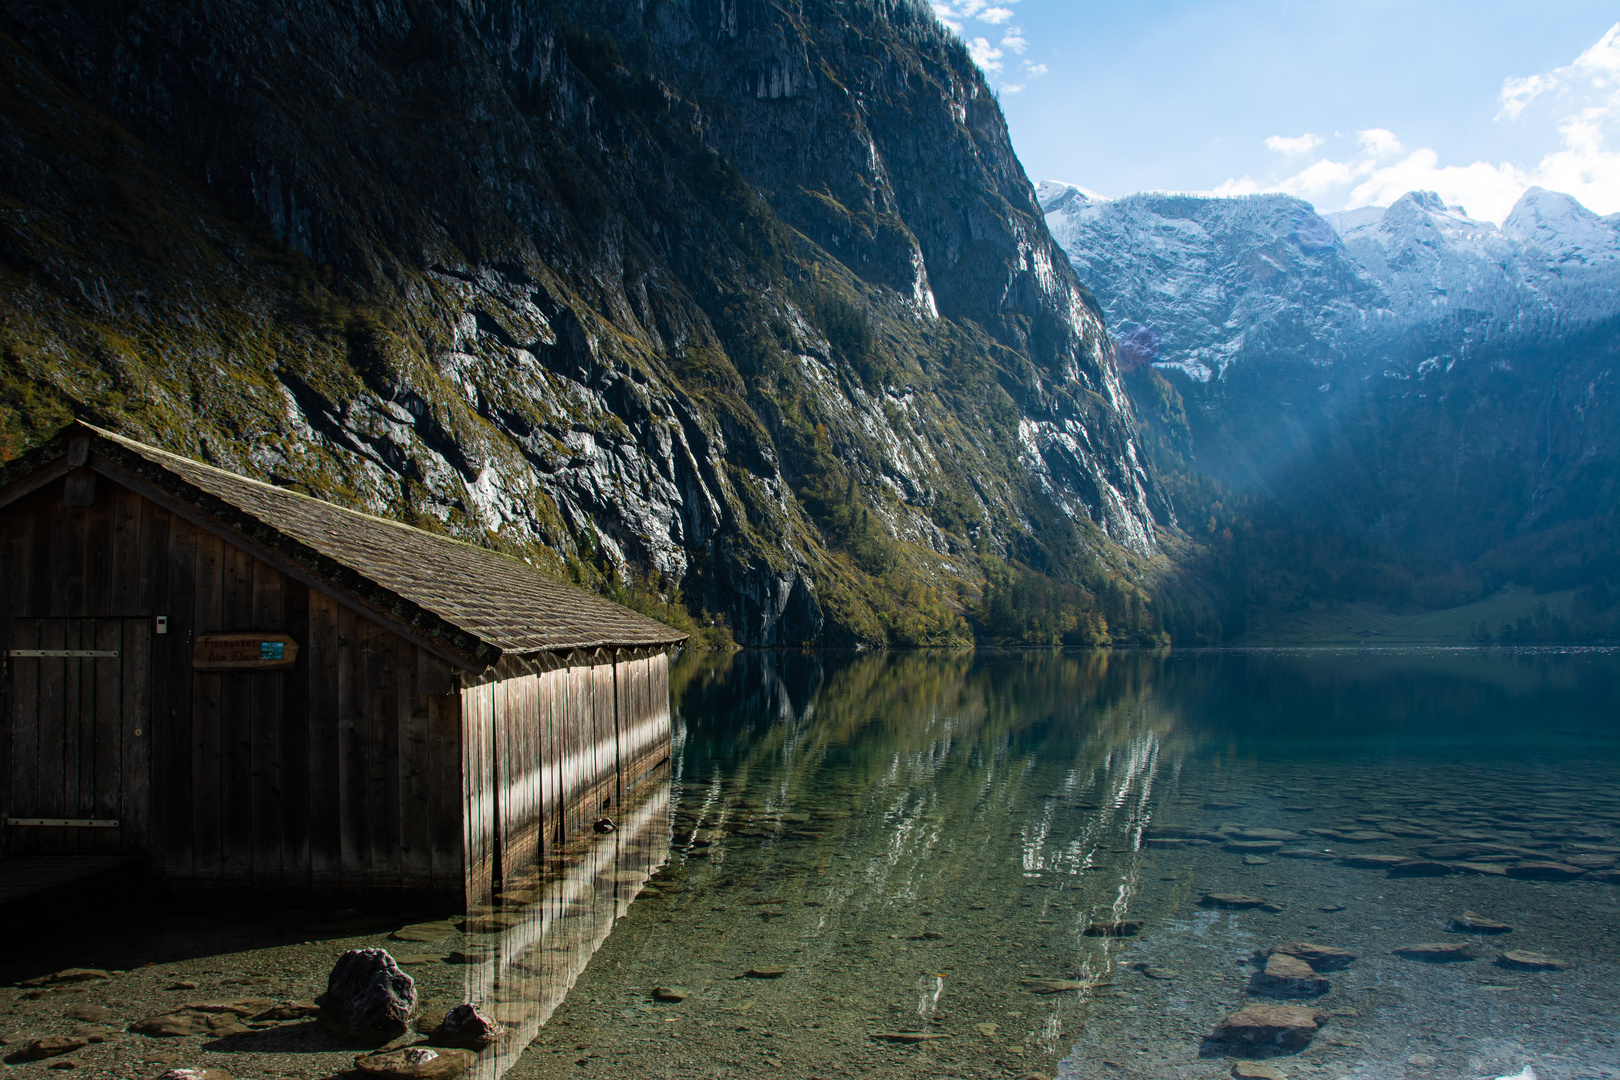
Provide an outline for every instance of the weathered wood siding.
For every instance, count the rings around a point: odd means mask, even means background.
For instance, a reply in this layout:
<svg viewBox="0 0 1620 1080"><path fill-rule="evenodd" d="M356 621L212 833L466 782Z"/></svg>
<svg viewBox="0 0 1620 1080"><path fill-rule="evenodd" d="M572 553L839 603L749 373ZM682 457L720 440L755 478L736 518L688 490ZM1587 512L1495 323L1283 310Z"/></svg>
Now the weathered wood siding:
<svg viewBox="0 0 1620 1080"><path fill-rule="evenodd" d="M117 830L7 828L8 850L112 850L149 852L156 872L176 883L261 886L408 887L459 891L463 884L462 719L458 696L421 693L418 667L438 660L422 656L417 646L192 521L101 475L88 506L68 506L62 478L0 508L0 632L10 648L69 648L65 634L119 648L118 660L8 660L3 690L13 732L0 773L8 816L112 817L121 821ZM190 651L196 634L235 631L288 633L301 645L296 666L287 672L193 672ZM23 807L61 807L61 814L15 813ZM152 633L157 615L168 616L168 634Z"/></svg>
<svg viewBox="0 0 1620 1080"><path fill-rule="evenodd" d="M671 722L669 707L668 655L663 653L620 662L617 667L618 710L621 784L628 790L669 757Z"/></svg>
<svg viewBox="0 0 1620 1080"><path fill-rule="evenodd" d="M465 750L467 885L469 899L488 895L497 879L531 866L565 840L589 833L598 817L609 816L639 781L669 757L668 655L630 657L603 650L587 654L504 661L462 694L468 734Z"/></svg>

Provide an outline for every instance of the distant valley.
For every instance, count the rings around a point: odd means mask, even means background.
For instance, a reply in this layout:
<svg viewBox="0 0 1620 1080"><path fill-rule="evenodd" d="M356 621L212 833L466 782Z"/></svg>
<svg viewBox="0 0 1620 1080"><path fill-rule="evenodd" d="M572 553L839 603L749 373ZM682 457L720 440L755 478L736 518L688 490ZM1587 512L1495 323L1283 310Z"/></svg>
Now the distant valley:
<svg viewBox="0 0 1620 1080"><path fill-rule="evenodd" d="M1254 611L1298 610L1313 603L1378 599L1396 606L1445 607L1469 603L1514 582L1546 589L1575 589L1576 634L1613 632L1610 581L1617 583L1614 532L1620 447L1615 378L1620 338L1620 215L1601 219L1565 195L1532 188L1500 227L1474 220L1431 193L1412 192L1388 207L1321 215L1300 199L1279 195L1226 199L1144 193L1108 202L1070 185L1043 183L1038 188L1049 226L1102 306L1155 453L1189 531L1218 547L1236 524L1235 547L1217 556L1230 623Z"/></svg>

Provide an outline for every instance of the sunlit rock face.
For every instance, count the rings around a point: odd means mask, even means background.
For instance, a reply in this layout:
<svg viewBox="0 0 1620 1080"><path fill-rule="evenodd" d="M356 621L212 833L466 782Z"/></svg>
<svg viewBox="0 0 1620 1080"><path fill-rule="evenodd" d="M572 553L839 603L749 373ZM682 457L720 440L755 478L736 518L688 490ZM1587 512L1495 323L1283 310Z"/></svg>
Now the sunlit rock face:
<svg viewBox="0 0 1620 1080"><path fill-rule="evenodd" d="M962 47L921 3L694 0L653 4L379 3L360 9L288 0L247 9L195 2L146 6L4 2L0 14L20 88L0 120L9 150L0 177L36 225L0 240L7 247L6 405L26 426L75 411L229 467L505 548L554 568L569 560L626 583L635 577L721 616L745 644L883 640L912 587L974 587L984 552L1041 563L1046 552L1151 553L1166 507L1144 468L1101 314L1049 233L994 99ZM821 496L851 492L885 545L882 561L845 557Z"/></svg>

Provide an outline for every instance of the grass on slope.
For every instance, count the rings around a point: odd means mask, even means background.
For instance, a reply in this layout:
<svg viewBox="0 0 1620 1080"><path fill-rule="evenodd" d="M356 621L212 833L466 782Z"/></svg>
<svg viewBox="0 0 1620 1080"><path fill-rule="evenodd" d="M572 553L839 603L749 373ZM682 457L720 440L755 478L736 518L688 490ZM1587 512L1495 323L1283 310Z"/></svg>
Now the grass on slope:
<svg viewBox="0 0 1620 1080"><path fill-rule="evenodd" d="M1529 588L1511 585L1475 603L1443 610L1417 613L1395 613L1375 603L1361 602L1331 606L1315 605L1306 610L1272 615L1252 622L1246 632L1232 644L1245 645L1318 645L1362 643L1380 645L1461 645L1478 643L1477 630L1483 623L1498 640L1504 625L1518 626L1522 620L1536 621L1538 610L1556 617L1567 617L1573 590L1538 594Z"/></svg>

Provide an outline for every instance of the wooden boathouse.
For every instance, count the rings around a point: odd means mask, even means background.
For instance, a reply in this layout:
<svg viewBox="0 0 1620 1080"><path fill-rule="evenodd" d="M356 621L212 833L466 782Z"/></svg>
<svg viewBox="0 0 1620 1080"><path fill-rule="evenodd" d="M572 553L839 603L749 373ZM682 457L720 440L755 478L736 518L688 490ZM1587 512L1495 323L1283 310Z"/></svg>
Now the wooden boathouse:
<svg viewBox="0 0 1620 1080"><path fill-rule="evenodd" d="M509 557L239 476L77 422L0 471L0 632L4 634L3 840L6 854L136 854L148 857L152 874L170 888L237 887L280 893L425 891L478 901L508 872L591 827L669 754L668 659L685 635Z"/></svg>

